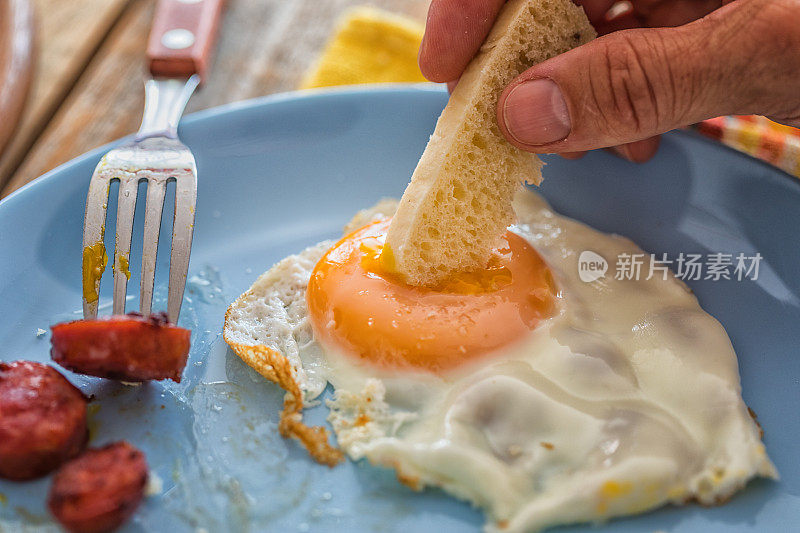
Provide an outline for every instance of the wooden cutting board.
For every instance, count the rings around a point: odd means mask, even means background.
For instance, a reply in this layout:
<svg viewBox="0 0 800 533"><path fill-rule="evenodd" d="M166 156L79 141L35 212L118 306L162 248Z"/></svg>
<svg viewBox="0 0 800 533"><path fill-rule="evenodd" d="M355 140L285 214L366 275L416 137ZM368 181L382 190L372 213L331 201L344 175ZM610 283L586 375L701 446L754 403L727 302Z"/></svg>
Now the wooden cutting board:
<svg viewBox="0 0 800 533"><path fill-rule="evenodd" d="M0 0L0 154L11 137L23 110L30 85L33 66L33 13L29 0Z"/></svg>

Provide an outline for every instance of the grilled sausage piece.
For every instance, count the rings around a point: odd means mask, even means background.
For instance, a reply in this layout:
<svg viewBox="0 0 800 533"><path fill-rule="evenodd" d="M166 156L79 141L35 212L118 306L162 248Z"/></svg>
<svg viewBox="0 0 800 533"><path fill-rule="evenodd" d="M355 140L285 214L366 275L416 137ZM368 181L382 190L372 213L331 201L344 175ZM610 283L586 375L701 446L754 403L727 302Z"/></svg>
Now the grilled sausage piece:
<svg viewBox="0 0 800 533"><path fill-rule="evenodd" d="M62 366L75 372L106 378L134 382L152 380L171 379L179 383L188 357L190 345L190 331L170 324L164 312L144 317L137 312L94 320L80 320L52 326L52 341L51 358Z"/></svg>
<svg viewBox="0 0 800 533"><path fill-rule="evenodd" d="M25 361L8 363L0 362L0 477L15 480L27 480L42 476L53 470L69 459L76 456L85 448L88 437L87 422L87 398L54 368L43 364Z"/></svg>
<svg viewBox="0 0 800 533"><path fill-rule="evenodd" d="M65 464L55 475L48 497L48 508L59 523L69 531L75 533L102 533L111 531L122 525L133 515L143 498L148 476L148 467L143 453L125 441L120 441L100 448L90 449L77 458Z"/></svg>

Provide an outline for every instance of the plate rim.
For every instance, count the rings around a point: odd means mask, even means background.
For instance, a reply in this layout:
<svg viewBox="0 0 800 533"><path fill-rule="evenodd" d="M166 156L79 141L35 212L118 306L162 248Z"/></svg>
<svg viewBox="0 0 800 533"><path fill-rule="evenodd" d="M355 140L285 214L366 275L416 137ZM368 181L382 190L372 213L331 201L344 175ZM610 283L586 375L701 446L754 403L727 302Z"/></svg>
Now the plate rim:
<svg viewBox="0 0 800 533"><path fill-rule="evenodd" d="M283 103L332 97L349 97L367 94L404 94L445 93L445 85L428 82L421 83L389 83L340 86L286 91L228 103L196 111L185 116L181 121L182 126L214 118L238 111ZM132 134L102 145L61 164L32 180L0 200L0 209L12 202L18 201L18 197L25 194L52 181L54 177L74 166L108 151L120 143L132 137ZM669 136L685 137L702 142L727 154L758 165L791 181L800 192L800 179L776 166L688 129L676 129L664 134Z"/></svg>

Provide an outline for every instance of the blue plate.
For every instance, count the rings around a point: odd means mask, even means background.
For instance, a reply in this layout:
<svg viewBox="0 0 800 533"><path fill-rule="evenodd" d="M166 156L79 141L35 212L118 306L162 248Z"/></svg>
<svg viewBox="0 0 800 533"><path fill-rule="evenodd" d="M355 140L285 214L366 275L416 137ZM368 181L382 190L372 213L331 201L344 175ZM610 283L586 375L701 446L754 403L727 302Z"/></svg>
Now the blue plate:
<svg viewBox="0 0 800 533"><path fill-rule="evenodd" d="M337 237L340 227L356 212L384 196L401 196L447 96L431 86L394 87L279 95L198 113L183 121L181 136L197 156L199 186L195 240L181 324L194 330L191 357L181 384L166 382L133 387L67 373L71 380L96 399L91 409L91 432L94 445L125 438L143 449L164 487L159 495L147 499L125 531L386 531L480 531L482 513L433 489L415 493L396 482L391 471L351 462L331 470L312 462L296 443L279 438L276 426L283 393L259 377L226 348L220 334L225 307L275 261L322 239ZM656 159L641 167L599 152L575 162L548 156L542 192L557 210L600 229L630 237L648 251L674 257L681 253L762 254L758 280L689 281L704 308L724 324L738 352L745 400L758 413L769 452L782 476L781 482L755 481L724 506L706 509L695 505L664 509L590 529L582 525L560 531L643 531L720 532L787 531L800 523L800 462L796 459L800 431L800 359L797 349L800 320L800 182L766 165L687 133L668 134ZM60 167L0 202L0 359L48 361L50 324L80 317L80 262L82 219L89 177L105 146ZM12 531L54 529L43 505L50 479L20 484L0 482L0 529ZM168 236L158 261L156 303L164 304ZM108 313L112 285L109 268L102 285L101 302ZM320 406L309 411L311 423L324 423L325 409ZM135 237L131 265L141 259L141 243ZM114 226L106 231L108 247L113 246ZM128 293L139 293L135 275ZM168 202L164 217L170 223L172 206ZM115 213L114 189L108 212Z"/></svg>

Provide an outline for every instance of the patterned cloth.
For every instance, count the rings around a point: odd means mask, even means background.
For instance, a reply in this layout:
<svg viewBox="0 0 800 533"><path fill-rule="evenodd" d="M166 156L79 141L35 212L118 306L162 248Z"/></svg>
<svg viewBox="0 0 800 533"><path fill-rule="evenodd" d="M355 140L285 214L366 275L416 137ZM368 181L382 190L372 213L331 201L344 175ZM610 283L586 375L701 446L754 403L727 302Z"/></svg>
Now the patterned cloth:
<svg viewBox="0 0 800 533"><path fill-rule="evenodd" d="M389 82L425 82L417 63L417 53L424 30L423 25L416 20L370 7L359 7L350 10L343 15L331 39L317 62L305 76L300 88L310 88L354 84ZM800 178L800 129L777 124L763 117L747 116L728 116L708 120L694 126L696 130L736 149L774 165Z"/></svg>
<svg viewBox="0 0 800 533"><path fill-rule="evenodd" d="M698 131L736 149L774 165L795 176L800 177L800 130L795 128L776 123L759 116L724 116L705 121L695 126Z"/></svg>

